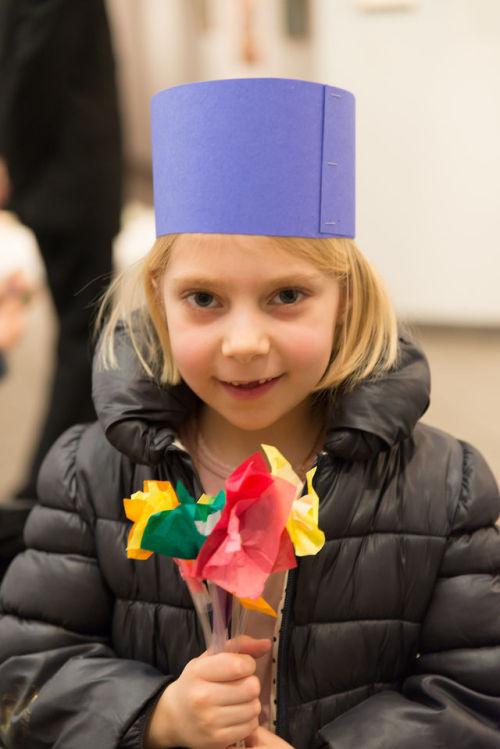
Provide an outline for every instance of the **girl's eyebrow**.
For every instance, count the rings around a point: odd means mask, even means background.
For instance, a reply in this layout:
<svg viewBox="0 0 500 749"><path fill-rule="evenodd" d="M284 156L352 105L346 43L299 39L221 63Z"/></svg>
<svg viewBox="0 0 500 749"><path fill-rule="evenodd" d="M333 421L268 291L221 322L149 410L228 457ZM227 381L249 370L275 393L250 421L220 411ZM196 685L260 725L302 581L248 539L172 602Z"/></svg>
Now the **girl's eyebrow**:
<svg viewBox="0 0 500 749"><path fill-rule="evenodd" d="M316 282L324 275L320 270L308 272L303 270L297 273L288 273L283 276L275 276L268 279L264 279L263 283L267 286L272 287L284 287L288 286L293 287ZM202 288L206 287L215 288L220 288L233 285L233 279L225 281L221 276L180 275L172 278L174 284L191 288Z"/></svg>

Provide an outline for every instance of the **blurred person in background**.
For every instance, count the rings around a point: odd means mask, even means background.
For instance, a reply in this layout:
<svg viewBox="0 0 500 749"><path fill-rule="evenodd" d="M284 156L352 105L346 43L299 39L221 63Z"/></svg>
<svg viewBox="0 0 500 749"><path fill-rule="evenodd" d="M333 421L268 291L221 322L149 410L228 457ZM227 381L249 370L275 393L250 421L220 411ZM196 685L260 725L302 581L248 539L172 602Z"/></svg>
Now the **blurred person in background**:
<svg viewBox="0 0 500 749"><path fill-rule="evenodd" d="M32 291L31 286L21 271L15 271L0 280L0 379L5 375L6 367L4 353L14 345L22 334L26 324L26 303L30 298Z"/></svg>
<svg viewBox="0 0 500 749"><path fill-rule="evenodd" d="M54 378L45 418L24 485L16 493L17 497L35 502L38 469L46 452L59 435L73 423L96 419L91 398L91 377L89 336L94 304L108 282L112 267L112 241L118 230L121 206L122 162L119 112L112 45L104 0L0 0L0 206L14 211L22 222L34 232L45 264L48 283L57 313L59 332Z"/></svg>
<svg viewBox="0 0 500 749"><path fill-rule="evenodd" d="M0 280L0 380L5 376L6 368L5 354L18 340L26 327L26 305L32 295L33 289L21 271L15 271ZM22 541L21 537L25 516L31 504L21 501L2 503L0 507L1 517L0 534L0 580L3 575L11 557L22 548Z"/></svg>

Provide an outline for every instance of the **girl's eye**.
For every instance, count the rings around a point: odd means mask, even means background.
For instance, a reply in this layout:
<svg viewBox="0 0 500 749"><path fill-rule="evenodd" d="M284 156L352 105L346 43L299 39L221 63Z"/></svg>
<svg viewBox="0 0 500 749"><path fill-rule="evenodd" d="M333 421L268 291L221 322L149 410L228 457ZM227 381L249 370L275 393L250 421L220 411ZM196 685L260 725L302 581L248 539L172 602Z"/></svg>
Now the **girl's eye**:
<svg viewBox="0 0 500 749"><path fill-rule="evenodd" d="M304 297L304 293L297 289L291 288L280 290L273 298L273 302L278 304L287 305L293 304L297 302Z"/></svg>
<svg viewBox="0 0 500 749"><path fill-rule="evenodd" d="M187 298L190 304L195 307L202 308L208 308L216 306L217 303L215 298L212 294L202 291L190 293Z"/></svg>

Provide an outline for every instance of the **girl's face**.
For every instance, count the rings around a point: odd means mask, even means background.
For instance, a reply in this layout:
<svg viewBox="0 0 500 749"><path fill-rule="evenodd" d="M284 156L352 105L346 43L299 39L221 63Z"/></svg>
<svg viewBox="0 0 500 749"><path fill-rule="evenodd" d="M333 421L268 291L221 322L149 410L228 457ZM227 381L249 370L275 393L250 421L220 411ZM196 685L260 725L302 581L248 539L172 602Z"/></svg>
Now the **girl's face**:
<svg viewBox="0 0 500 749"><path fill-rule="evenodd" d="M319 270L308 260L296 257L277 246L271 238L240 235L186 235L179 236L173 247L161 286L173 357L183 379L205 404L231 425L242 430L263 430L276 424L297 428L297 414L310 415L310 395L328 367L339 306L339 287L335 278Z"/></svg>

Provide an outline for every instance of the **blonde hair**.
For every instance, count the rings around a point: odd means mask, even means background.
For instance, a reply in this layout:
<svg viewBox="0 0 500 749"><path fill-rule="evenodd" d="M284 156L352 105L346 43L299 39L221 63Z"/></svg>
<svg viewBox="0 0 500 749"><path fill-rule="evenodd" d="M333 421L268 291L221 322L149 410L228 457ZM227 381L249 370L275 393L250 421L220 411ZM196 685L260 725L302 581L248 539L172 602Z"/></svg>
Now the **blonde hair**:
<svg viewBox="0 0 500 749"><path fill-rule="evenodd" d="M395 365L398 348L397 324L390 300L380 276L351 239L333 237L317 238L295 237L271 237L278 247L307 260L324 272L334 275L341 286L341 312L332 343L332 354L329 366L316 388L317 391L351 389L360 381L378 376ZM148 254L114 281L104 298L97 320L98 327L107 317L98 359L105 368L117 368L113 345L115 330L122 323L129 332L133 346L141 363L150 376L165 384L178 384L180 377L171 353L167 322L164 314L159 282L168 264L171 249L178 235L159 236Z"/></svg>

